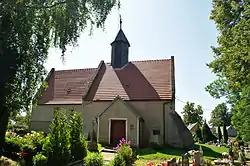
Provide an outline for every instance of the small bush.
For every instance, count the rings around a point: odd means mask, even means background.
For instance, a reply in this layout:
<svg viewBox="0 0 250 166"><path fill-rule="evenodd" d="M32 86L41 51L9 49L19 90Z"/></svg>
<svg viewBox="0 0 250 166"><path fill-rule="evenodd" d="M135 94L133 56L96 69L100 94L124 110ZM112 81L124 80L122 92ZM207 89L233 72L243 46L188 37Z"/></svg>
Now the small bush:
<svg viewBox="0 0 250 166"><path fill-rule="evenodd" d="M132 150L130 146L130 141L128 142L124 139L122 139L118 145L113 149L116 149L118 151L113 162L115 166L122 165L125 163L126 166L130 166L131 165L135 162L136 158L136 156L134 152Z"/></svg>
<svg viewBox="0 0 250 166"><path fill-rule="evenodd" d="M89 153L84 160L85 161L84 164L86 166L103 166L104 164L104 159L102 155L100 153L92 152L93 153Z"/></svg>
<svg viewBox="0 0 250 166"><path fill-rule="evenodd" d="M33 165L36 166L46 166L47 164L47 157L40 153L39 153L33 157Z"/></svg>
<svg viewBox="0 0 250 166"><path fill-rule="evenodd" d="M122 155L117 154L114 159L110 162L110 166L126 166L126 164L122 156Z"/></svg>

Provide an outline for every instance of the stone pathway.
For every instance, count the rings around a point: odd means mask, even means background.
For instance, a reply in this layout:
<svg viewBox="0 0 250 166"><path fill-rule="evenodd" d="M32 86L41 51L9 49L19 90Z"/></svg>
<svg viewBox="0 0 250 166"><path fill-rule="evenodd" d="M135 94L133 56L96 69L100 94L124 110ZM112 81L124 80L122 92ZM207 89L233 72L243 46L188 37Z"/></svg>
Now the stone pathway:
<svg viewBox="0 0 250 166"><path fill-rule="evenodd" d="M103 148L101 151L102 154L106 163L108 163L112 160L114 159L116 152L115 150L111 149L109 149Z"/></svg>

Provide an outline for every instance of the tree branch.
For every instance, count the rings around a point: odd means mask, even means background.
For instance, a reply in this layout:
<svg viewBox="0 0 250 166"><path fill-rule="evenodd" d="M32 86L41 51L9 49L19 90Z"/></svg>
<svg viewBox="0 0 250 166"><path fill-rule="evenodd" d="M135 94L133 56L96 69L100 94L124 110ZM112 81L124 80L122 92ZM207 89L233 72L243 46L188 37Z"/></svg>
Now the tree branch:
<svg viewBox="0 0 250 166"><path fill-rule="evenodd" d="M41 5L27 6L24 7L31 8L42 8L47 9L55 7L59 5L62 5L66 3L66 1L61 1L63 2L58 2L47 6Z"/></svg>

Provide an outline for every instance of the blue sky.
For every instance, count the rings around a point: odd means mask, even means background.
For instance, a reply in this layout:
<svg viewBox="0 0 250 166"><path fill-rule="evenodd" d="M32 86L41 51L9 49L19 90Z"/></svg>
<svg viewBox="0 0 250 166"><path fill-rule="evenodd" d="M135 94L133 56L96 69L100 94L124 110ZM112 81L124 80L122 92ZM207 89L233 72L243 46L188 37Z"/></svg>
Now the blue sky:
<svg viewBox="0 0 250 166"><path fill-rule="evenodd" d="M69 48L65 58L65 63L63 64L60 58L60 51L55 49L51 49L49 55L46 65L46 69L50 70L53 66L56 70L65 69L97 67L100 61L110 62L111 52L111 48L110 44L114 39L119 29L119 12L122 16L123 22L122 27L131 45L129 52L129 61L140 60L169 58L175 55L176 85L176 97L182 101L176 100L176 111L180 114L186 101L190 101L201 105L204 109L204 118L209 119L211 110L222 101L213 99L204 89L205 86L216 78L211 72L205 64L209 62L213 59L210 45L216 45L217 32L215 25L209 18L211 7L211 0L207 1L195 0L135 0L121 0L122 6L120 12L114 9L106 22L104 31L100 29L95 29L93 35L89 36L88 30L79 38L79 46L75 48Z"/></svg>

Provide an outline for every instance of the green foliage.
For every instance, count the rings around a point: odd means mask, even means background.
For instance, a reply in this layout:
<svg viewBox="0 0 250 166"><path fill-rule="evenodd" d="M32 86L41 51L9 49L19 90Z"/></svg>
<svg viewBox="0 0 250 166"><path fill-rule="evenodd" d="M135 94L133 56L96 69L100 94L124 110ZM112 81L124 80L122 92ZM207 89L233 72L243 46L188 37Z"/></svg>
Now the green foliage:
<svg viewBox="0 0 250 166"><path fill-rule="evenodd" d="M228 142L228 134L225 123L223 126L223 140L226 145Z"/></svg>
<svg viewBox="0 0 250 166"><path fill-rule="evenodd" d="M75 112L72 108L70 115L69 123L70 129L70 137L71 135L70 141L70 145L71 155L72 161L76 161L85 158L87 155L87 147L85 138L82 135L83 122L82 120L81 113L79 113Z"/></svg>
<svg viewBox="0 0 250 166"><path fill-rule="evenodd" d="M220 126L217 127L218 133L218 139L220 143L222 139L222 135L221 131Z"/></svg>
<svg viewBox="0 0 250 166"><path fill-rule="evenodd" d="M197 122L201 123L202 122L202 118L203 112L202 107L199 105L198 104L196 109L195 106L195 104L191 102L192 103L187 102L183 109L183 112L182 112L184 119L184 123L188 125L188 124L192 124Z"/></svg>
<svg viewBox="0 0 250 166"><path fill-rule="evenodd" d="M17 135L15 134L17 133L11 132L6 132L5 140L7 147L7 151L12 151L10 152L16 153L20 152L21 143L22 141L21 142L21 137Z"/></svg>
<svg viewBox="0 0 250 166"><path fill-rule="evenodd" d="M104 159L102 155L100 153L96 152L92 152L88 153L88 154L84 160L85 161L84 164L86 166L104 166Z"/></svg>
<svg viewBox="0 0 250 166"><path fill-rule="evenodd" d="M119 157L119 154L122 158L126 165L127 166L132 165L134 162L135 161L132 149L128 146L127 145L123 145L120 150L117 154Z"/></svg>
<svg viewBox="0 0 250 166"><path fill-rule="evenodd" d="M200 127L198 127L198 128L195 133L195 134L198 139L198 141L203 141L202 136L202 132Z"/></svg>
<svg viewBox="0 0 250 166"><path fill-rule="evenodd" d="M18 135L14 132L10 131L11 132L6 132L6 137L5 135L6 143L9 145L13 148L13 152L18 152L21 150L29 151L31 152L35 152L37 149L37 147L42 146L45 140L45 137L43 132L39 132L31 131L31 133L28 133L22 137Z"/></svg>
<svg viewBox="0 0 250 166"><path fill-rule="evenodd" d="M39 132L31 131L31 133L28 133L23 136L17 135L15 132L11 131L10 132L6 132L6 137L5 135L6 143L5 150L7 153L7 155L14 159L19 158L23 163L23 165L28 165L26 166L32 165L32 159L35 154L41 150L40 146L41 147L45 139L44 133L43 132Z"/></svg>
<svg viewBox="0 0 250 166"><path fill-rule="evenodd" d="M134 163L136 159L136 155L135 154L130 146L131 142L129 140L128 142L123 138L120 142L114 149L118 150L117 151L117 153L112 163L114 166L123 165L130 166Z"/></svg>
<svg viewBox="0 0 250 166"><path fill-rule="evenodd" d="M42 154L43 153L39 153L34 156L33 157L33 165L36 166L47 166L47 157Z"/></svg>
<svg viewBox="0 0 250 166"><path fill-rule="evenodd" d="M29 128L29 124L31 116L31 111L29 110L28 109L25 113L25 115L22 115L23 112L18 112L17 114L13 116L12 114L11 119L12 120L13 120L16 126L20 126L24 128L28 128L27 129Z"/></svg>
<svg viewBox="0 0 250 166"><path fill-rule="evenodd" d="M216 138L212 133L209 127L205 121L202 127L202 135L203 141L204 143L216 140Z"/></svg>
<svg viewBox="0 0 250 166"><path fill-rule="evenodd" d="M41 1L31 0L6 0L1 1L0 10L0 70L4 71L0 76L0 123L0 147L2 144L7 125L7 121L11 114L15 115L15 113L21 110L29 112L32 104L36 105L38 97L46 86L44 81L45 69L44 64L47 58L49 49L53 46L61 49L63 58L68 46L76 46L80 35L87 28L89 28L91 33L94 27L103 28L106 18L110 13L112 8L119 4L119 0L86 1L78 0L45 0Z"/></svg>
<svg viewBox="0 0 250 166"><path fill-rule="evenodd" d="M237 141L239 146L244 146L244 141L243 141L241 136L239 135L236 136L236 141Z"/></svg>
<svg viewBox="0 0 250 166"><path fill-rule="evenodd" d="M232 122L238 133L238 135L241 135L243 141L247 142L250 141L250 86L247 87L247 88L243 90L240 100L237 102L236 103L234 109L235 107L235 113L233 117L232 118Z"/></svg>
<svg viewBox="0 0 250 166"><path fill-rule="evenodd" d="M217 43L218 47L212 47L214 54L214 60L208 64L208 67L217 75L218 79L213 82L206 87L206 90L215 98L226 97L229 103L231 104L233 112L232 123L236 129L242 136L245 141L250 140L250 117L249 108L250 73L250 48L249 42L250 38L250 11L249 13L250 1L237 1L239 0L221 1L213 0L213 5L210 18L214 21L216 25L219 32Z"/></svg>
<svg viewBox="0 0 250 166"><path fill-rule="evenodd" d="M66 164L70 161L70 131L66 114L66 110L58 108L57 107L54 111L54 117L50 126L50 132L46 138L46 140L43 146L43 150L44 150L46 155L48 158L48 165L55 165L62 166Z"/></svg>
<svg viewBox="0 0 250 166"><path fill-rule="evenodd" d="M222 126L225 122L226 126L229 126L231 123L231 119L232 115L228 110L226 103L221 103L216 106L214 110L212 110L211 115L211 117L209 123L213 126Z"/></svg>
<svg viewBox="0 0 250 166"><path fill-rule="evenodd" d="M115 157L110 163L111 166L126 166L125 160L124 160L122 155L116 155Z"/></svg>

